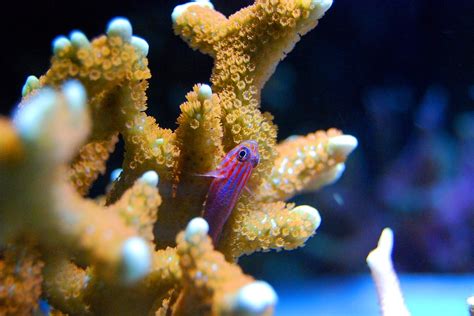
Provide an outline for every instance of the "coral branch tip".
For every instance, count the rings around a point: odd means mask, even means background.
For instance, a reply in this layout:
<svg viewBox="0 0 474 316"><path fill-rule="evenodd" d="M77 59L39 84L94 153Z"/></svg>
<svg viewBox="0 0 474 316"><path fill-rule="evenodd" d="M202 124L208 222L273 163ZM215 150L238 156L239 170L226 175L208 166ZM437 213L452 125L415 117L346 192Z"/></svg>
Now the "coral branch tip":
<svg viewBox="0 0 474 316"><path fill-rule="evenodd" d="M139 180L144 182L150 185L155 187L157 186L159 182L159 178L158 174L154 171L147 171L141 176Z"/></svg>
<svg viewBox="0 0 474 316"><path fill-rule="evenodd" d="M70 80L63 85L62 90L67 101L67 103L72 112L77 114L81 113L85 110L85 106L87 101L87 97L86 92L84 88L80 82L75 80Z"/></svg>
<svg viewBox="0 0 474 316"><path fill-rule="evenodd" d="M131 41L131 43L135 48L141 55L146 57L148 55L149 51L149 45L147 41L137 36L132 36Z"/></svg>
<svg viewBox="0 0 474 316"><path fill-rule="evenodd" d="M312 1L315 6L319 6L323 12L323 13L327 11L332 5L333 4L333 0L314 0Z"/></svg>
<svg viewBox="0 0 474 316"><path fill-rule="evenodd" d="M115 18L110 21L106 31L107 35L111 37L114 36L118 36L122 38L125 42L130 42L132 38L132 32L133 34L132 26L128 19L122 17L118 17L116 18Z"/></svg>
<svg viewBox="0 0 474 316"><path fill-rule="evenodd" d="M48 88L44 88L36 95L29 100L22 108L18 110L14 116L14 124L22 138L26 140L33 140L38 137L44 122L54 106L56 102L56 95L53 89Z"/></svg>
<svg viewBox="0 0 474 316"><path fill-rule="evenodd" d="M471 296L467 298L466 302L468 306L470 314L470 316L474 316L474 295L471 295Z"/></svg>
<svg viewBox="0 0 474 316"><path fill-rule="evenodd" d="M307 205L300 205L291 210L292 213L296 213L302 217L308 219L314 227L313 230L315 230L320 226L321 222L321 217L317 209Z"/></svg>
<svg viewBox="0 0 474 316"><path fill-rule="evenodd" d="M65 51L71 47L71 43L67 37L63 36L57 36L53 41L52 45L53 49L53 53L57 56L60 52Z"/></svg>
<svg viewBox="0 0 474 316"><path fill-rule="evenodd" d="M358 145L358 140L354 136L348 135L339 135L341 136L336 136L329 139L328 146L329 146L329 150L333 152L333 154L338 156L347 157Z"/></svg>
<svg viewBox="0 0 474 316"><path fill-rule="evenodd" d="M71 32L70 36L70 40L72 45L77 48L85 48L90 46L90 43L86 35L80 31L76 31L78 30Z"/></svg>
<svg viewBox="0 0 474 316"><path fill-rule="evenodd" d="M194 5L198 5L202 7L207 7L211 9L215 9L213 5L210 1L206 0L198 0L190 2L180 5L179 5L174 8L171 17L174 24L181 14L186 11L190 6Z"/></svg>
<svg viewBox="0 0 474 316"><path fill-rule="evenodd" d="M32 75L28 76L26 81L23 87L22 88L22 95L23 97L27 95L32 91L38 89L40 86L40 82L38 78L35 76Z"/></svg>
<svg viewBox="0 0 474 316"><path fill-rule="evenodd" d="M393 246L393 231L389 228L385 228L382 232L376 248L370 252L366 259L367 263L371 269L380 269L387 265L392 266L391 261L391 257Z"/></svg>
<svg viewBox="0 0 474 316"><path fill-rule="evenodd" d="M198 97L200 101L203 101L207 99L210 99L212 95L212 90L210 86L206 84L203 84L199 86Z"/></svg>
<svg viewBox="0 0 474 316"><path fill-rule="evenodd" d="M123 274L122 278L125 283L132 283L142 278L149 272L151 265L151 256L150 251L146 243L142 238L138 237L130 237L124 244L122 250L122 260Z"/></svg>
<svg viewBox="0 0 474 316"><path fill-rule="evenodd" d="M250 316L263 315L276 304L278 299L276 293L272 287L267 283L263 281L255 281L241 288L238 293L236 299L234 303L234 310L237 315L243 315Z"/></svg>
<svg viewBox="0 0 474 316"><path fill-rule="evenodd" d="M205 236L207 235L209 230L209 226L206 220L200 217L195 217L197 218L192 219L188 224L185 231L185 240L190 243L195 243L193 242L199 241Z"/></svg>

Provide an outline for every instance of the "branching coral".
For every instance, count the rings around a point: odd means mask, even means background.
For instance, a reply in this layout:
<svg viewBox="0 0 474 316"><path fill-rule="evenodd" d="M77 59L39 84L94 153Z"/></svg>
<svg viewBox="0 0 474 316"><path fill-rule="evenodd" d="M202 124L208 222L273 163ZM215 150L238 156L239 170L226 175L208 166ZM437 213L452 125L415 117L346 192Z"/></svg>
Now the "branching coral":
<svg viewBox="0 0 474 316"><path fill-rule="evenodd" d="M154 118L145 114L147 81L150 76L147 59L148 45L144 39L134 36L129 22L122 18L115 19L108 25L107 34L91 41L81 32L75 31L68 37L61 36L54 41L51 68L40 78L29 76L22 92L24 97L13 120L0 119L0 172L0 245L7 247L1 266L6 277L0 278L0 301L8 287L7 295L29 298L0 306L0 313L18 311L31 312L35 307L42 282L43 297L58 310L71 314L137 315L155 313L159 315L250 315L271 314L277 296L268 284L244 275L235 262L241 255L269 249L292 249L302 246L314 233L321 221L318 211L310 206L296 206L283 202L301 192L317 189L338 179L343 171L346 158L357 145L357 139L334 129L292 138L276 145L276 127L272 122L272 116L259 110L261 90L278 63L290 51L301 36L313 28L332 3L326 0L259 1L227 18L215 10L210 2L200 0L176 7L172 14L174 30L192 47L212 56L215 62L211 79L212 86L196 84L182 105L176 131L160 128ZM250 193L242 194L225 226L216 250L207 236L208 225L201 217L210 180L199 175L214 169L228 150L246 139L258 142L261 159L249 182ZM105 164L120 135L125 143L123 170L102 199L92 200L85 197L92 183L105 169ZM9 255L9 249L26 245L23 241L28 239L27 262ZM12 266L16 264L30 272L17 274Z"/></svg>
<svg viewBox="0 0 474 316"><path fill-rule="evenodd" d="M260 314L270 312L277 296L270 287L261 281L254 282L250 277L242 275L240 268L227 262L222 254L212 249L211 239L207 236L208 228L206 221L201 218L195 218L188 225L185 231L177 236L178 245L177 250L180 257L180 265L183 272L183 289L178 300L178 307L175 311L176 315L201 314L225 315L236 314ZM261 299L257 299L252 305L245 297L251 295L256 286L259 290Z"/></svg>
<svg viewBox="0 0 474 316"><path fill-rule="evenodd" d="M404 316L410 316L411 314L405 304L397 275L393 267L392 258L391 260L393 245L393 231L389 228L385 228L382 232L377 247L368 254L367 259L367 263L371 271L373 279L375 283L381 311L381 315L386 316L393 316L397 315Z"/></svg>
<svg viewBox="0 0 474 316"><path fill-rule="evenodd" d="M42 278L41 271L43 264L38 259L38 252L32 248L28 241L23 245L11 245L4 251L4 260L0 262L0 305L2 314L20 315L32 313L37 306L41 291L41 286Z"/></svg>

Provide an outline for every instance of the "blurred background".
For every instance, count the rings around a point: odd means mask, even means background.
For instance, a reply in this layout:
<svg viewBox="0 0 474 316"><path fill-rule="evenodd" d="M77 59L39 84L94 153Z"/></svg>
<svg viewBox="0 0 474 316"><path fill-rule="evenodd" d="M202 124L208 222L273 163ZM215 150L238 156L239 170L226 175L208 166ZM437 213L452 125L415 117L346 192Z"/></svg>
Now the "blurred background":
<svg viewBox="0 0 474 316"><path fill-rule="evenodd" d="M345 173L339 182L318 192L297 197L294 202L316 206L324 219L316 236L307 242L306 247L290 252L256 254L240 260L244 270L257 278L267 280L284 291L285 285L322 279L322 275L351 275L368 272L364 258L375 245L382 229L389 225L395 232L394 262L401 273L464 274L474 272L474 3L470 0L336 0L316 29L305 36L279 66L263 92L262 109L273 113L279 128L279 138L335 127L358 138L359 146L349 159ZM104 32L107 22L116 15L130 18L136 34L146 39L150 45L149 61L153 77L150 81L148 112L156 117L161 126L173 128L185 95L195 83L208 82L212 66L211 58L193 51L172 32L170 15L174 6L184 1L93 1L87 0L71 2L46 0L42 1L10 1L0 20L3 40L0 62L2 73L0 114L8 115L20 98L22 85L29 74L40 75L48 69L52 39L78 28L91 38ZM228 15L253 2L248 0L231 1L213 0L216 9ZM109 162L109 172L120 166L121 156L118 151ZM95 186L92 195L101 194L108 179L107 174ZM474 280L471 276L470 290L474 291Z"/></svg>

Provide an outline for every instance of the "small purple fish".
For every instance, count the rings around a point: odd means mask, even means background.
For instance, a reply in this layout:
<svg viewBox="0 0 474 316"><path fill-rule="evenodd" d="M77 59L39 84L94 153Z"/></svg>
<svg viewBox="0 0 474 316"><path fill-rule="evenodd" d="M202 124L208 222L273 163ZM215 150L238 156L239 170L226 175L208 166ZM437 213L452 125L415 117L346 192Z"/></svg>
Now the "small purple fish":
<svg viewBox="0 0 474 316"><path fill-rule="evenodd" d="M251 140L243 142L231 150L224 158L222 162L218 165L217 169L209 172L203 175L215 178L210 185L209 191L205 205L203 217L209 223L209 235L212 239L216 246L224 225L229 217L238 199L246 185L251 175L253 168L255 168L259 162L260 158L258 151L258 142Z"/></svg>

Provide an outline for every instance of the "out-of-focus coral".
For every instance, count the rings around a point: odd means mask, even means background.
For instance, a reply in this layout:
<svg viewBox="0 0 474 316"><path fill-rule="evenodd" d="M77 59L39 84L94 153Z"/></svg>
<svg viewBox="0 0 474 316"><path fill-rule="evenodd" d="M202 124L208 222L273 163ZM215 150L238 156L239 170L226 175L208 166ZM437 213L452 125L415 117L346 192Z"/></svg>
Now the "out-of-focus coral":
<svg viewBox="0 0 474 316"><path fill-rule="evenodd" d="M0 246L6 247L0 267L5 271L0 288L0 298L11 295L10 305L1 305L0 313L28 313L35 309L40 294L58 311L74 315L143 315L153 313L160 315L259 315L272 313L277 296L269 285L245 275L234 262L243 254L274 249L292 249L302 246L318 227L321 219L317 210L309 206L296 206L283 202L301 192L317 189L338 179L343 171L346 158L357 145L356 139L335 129L292 138L278 145L271 115L259 111L261 89L279 62L292 48L300 36L313 29L332 1L259 1L227 18L215 10L210 2L201 0L177 6L172 14L174 30L194 48L212 56L215 62L211 80L212 86L198 83L187 95L181 110L176 131L160 128L152 117L146 115L146 91L150 74L147 64L148 45L146 41L133 35L131 24L124 17L110 21L106 34L91 41L81 32L75 31L68 37L60 36L54 41L51 68L42 77L29 76L23 88L23 99L12 120L1 118L0 165ZM201 217L210 180L199 175L214 169L227 151L244 140L258 141L261 160L249 182L249 190L240 197L215 249L207 236L208 225ZM86 197L91 185L105 169L105 164L120 135L124 139L125 151L122 171L108 189L105 197L95 200ZM9 250L26 246L23 240L31 241L23 256Z"/></svg>
<svg viewBox="0 0 474 316"><path fill-rule="evenodd" d="M412 246L409 251L425 258L423 264L437 271L452 272L467 272L472 270L472 262L474 258L472 224L474 217L474 198L470 193L474 184L474 178L472 158L474 151L474 139L470 130L472 123L472 113L461 113L453 123L456 134L449 130L446 123L448 104L447 92L441 87L434 86L428 89L417 110L414 120L416 127L402 151L391 160L376 186L384 206L401 218L399 230L409 230L410 240L418 240ZM418 261L412 269L420 269ZM437 251L432 251L435 244ZM403 261L408 256L401 256Z"/></svg>
<svg viewBox="0 0 474 316"><path fill-rule="evenodd" d="M27 241L23 244L11 244L4 252L4 257L0 264L0 310L1 314L18 315L30 314L37 308L41 292L42 276L42 270L43 264L39 259L39 254Z"/></svg>
<svg viewBox="0 0 474 316"><path fill-rule="evenodd" d="M376 286L379 303L381 311L381 315L386 316L394 316L398 315L403 316L407 316L411 315L405 304L397 275L394 269L391 256L392 256L393 242L393 231L389 228L385 228L382 232L377 247L369 253L366 261L371 271L374 282Z"/></svg>
<svg viewBox="0 0 474 316"><path fill-rule="evenodd" d="M317 204L321 209L332 209L325 216L325 230L306 247L301 252L298 262L317 261L316 273L331 271L346 273L350 271L364 272L365 267L358 257L387 223L398 232L397 264L401 270L414 272L471 273L474 256L474 236L472 228L474 221L474 196L470 193L474 185L474 132L474 115L473 111L457 112L458 102L447 86L430 86L416 98L414 87L386 85L371 89L365 101L371 122L366 138L371 140L372 148L359 152L357 164L358 168L345 175L343 181L316 194L298 198L301 203Z"/></svg>
<svg viewBox="0 0 474 316"><path fill-rule="evenodd" d="M470 315L471 316L473 316L474 314L474 296L471 296L467 298L467 302L468 308Z"/></svg>
<svg viewBox="0 0 474 316"><path fill-rule="evenodd" d="M267 314L271 312L276 301L276 295L271 287L261 281L253 281L250 277L243 275L241 270L238 266L228 263L220 252L213 250L211 239L207 236L208 225L203 218L195 218L188 225L185 231L179 234L177 238L177 251L180 257L180 266L183 272L182 283L183 289L178 299L174 313L178 315L203 314L223 315L236 314ZM254 301L251 296L256 294L260 297Z"/></svg>

